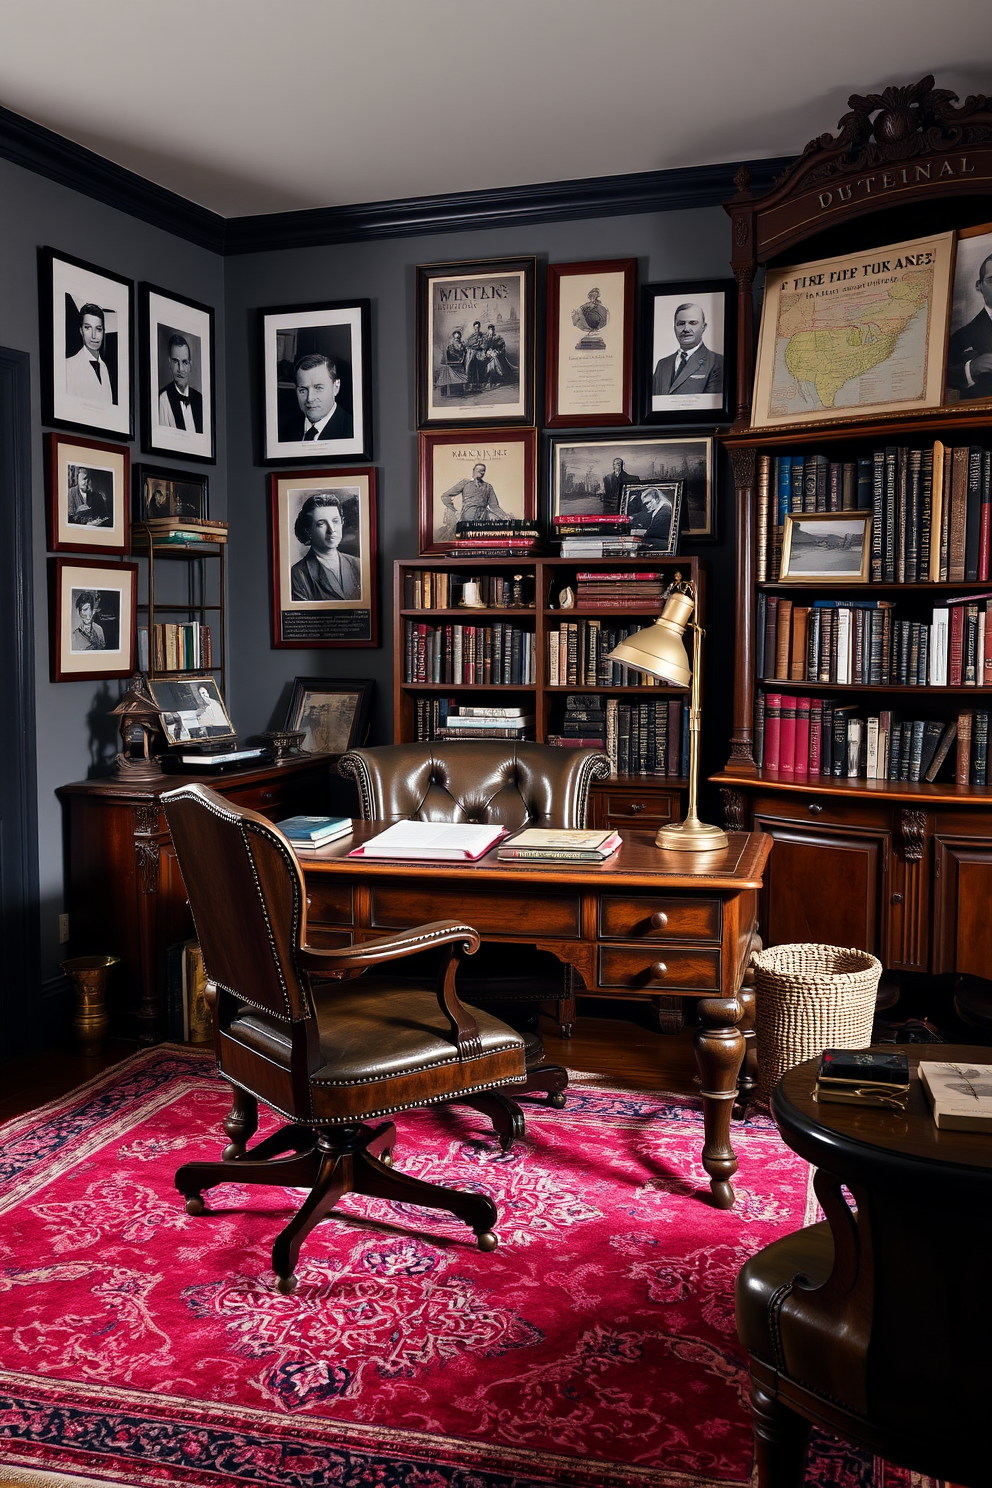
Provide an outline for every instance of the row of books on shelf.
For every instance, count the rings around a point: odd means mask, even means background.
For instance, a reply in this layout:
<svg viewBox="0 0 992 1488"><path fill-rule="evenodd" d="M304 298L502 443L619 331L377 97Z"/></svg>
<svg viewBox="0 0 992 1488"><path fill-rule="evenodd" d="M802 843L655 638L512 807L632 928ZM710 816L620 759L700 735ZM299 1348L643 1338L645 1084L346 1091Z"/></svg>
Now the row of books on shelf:
<svg viewBox="0 0 992 1488"><path fill-rule="evenodd" d="M990 578L990 547L992 543L992 451L976 446L949 446L939 441L929 448L886 446L845 462L832 461L825 454L761 455L758 462L757 580L776 582L780 578L783 537L788 516L821 512L867 511L871 513L870 581L892 583L985 581Z"/></svg>
<svg viewBox="0 0 992 1488"><path fill-rule="evenodd" d="M210 626L196 621L180 623L155 623L150 635L148 626L139 626L137 632L138 670L161 672L194 669L210 669L213 665L213 650Z"/></svg>
<svg viewBox="0 0 992 1488"><path fill-rule="evenodd" d="M640 624L606 625L598 619L562 621L548 636L548 686L574 685L600 687L605 686L661 686L656 678L630 669L609 659L611 651L624 640L642 629Z"/></svg>
<svg viewBox="0 0 992 1488"><path fill-rule="evenodd" d="M894 601L818 600L803 606L780 596L758 595L756 635L757 676L770 680L863 685L992 686L992 624L988 623L992 595L953 597L932 608L927 618L918 620L895 619Z"/></svg>
<svg viewBox="0 0 992 1488"><path fill-rule="evenodd" d="M457 571L451 572L438 569L417 569L404 572L403 609L430 610L456 608L462 603L466 584L475 584L481 606L488 608L533 608L535 603L535 582L533 574L480 573L473 575Z"/></svg>
<svg viewBox="0 0 992 1488"><path fill-rule="evenodd" d="M504 621L478 625L455 623L436 625L406 620L404 627L404 680L408 683L435 683L455 685L529 685L535 681L536 648L534 632Z"/></svg>
<svg viewBox="0 0 992 1488"><path fill-rule="evenodd" d="M963 710L953 719L903 719L888 709L864 718L858 711L858 705L768 692L757 696L755 708L755 748L758 767L788 781L828 778L897 782L934 782L942 772L960 785L988 785L988 710Z"/></svg>

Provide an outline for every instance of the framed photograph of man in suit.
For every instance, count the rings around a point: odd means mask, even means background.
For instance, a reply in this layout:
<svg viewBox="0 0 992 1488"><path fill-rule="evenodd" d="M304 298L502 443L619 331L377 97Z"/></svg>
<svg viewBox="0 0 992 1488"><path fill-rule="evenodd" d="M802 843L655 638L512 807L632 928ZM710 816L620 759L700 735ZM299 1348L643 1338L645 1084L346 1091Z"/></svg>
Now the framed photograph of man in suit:
<svg viewBox="0 0 992 1488"><path fill-rule="evenodd" d="M115 435L130 439L133 434L132 378L134 302L134 287L132 281L48 247L39 250L39 282L40 288L42 423L101 436Z"/></svg>
<svg viewBox="0 0 992 1488"><path fill-rule="evenodd" d="M642 415L644 423L720 422L731 417L731 386L735 352L732 342L736 321L733 297L736 289L733 279L646 285L642 292Z"/></svg>
<svg viewBox="0 0 992 1488"><path fill-rule="evenodd" d="M371 332L371 301L361 300L260 310L259 316L261 332L264 404L262 458L267 463L307 460L368 460L372 458Z"/></svg>
<svg viewBox="0 0 992 1488"><path fill-rule="evenodd" d="M272 473L270 477L273 569L273 644L274 648L369 647L378 645L376 471L370 468Z"/></svg>
<svg viewBox="0 0 992 1488"><path fill-rule="evenodd" d="M992 401L992 223L960 230L957 237L950 317L945 398L946 403L975 403Z"/></svg>
<svg viewBox="0 0 992 1488"><path fill-rule="evenodd" d="M215 461L214 310L144 282L139 287L142 448L148 453L178 454L195 461L211 462Z"/></svg>

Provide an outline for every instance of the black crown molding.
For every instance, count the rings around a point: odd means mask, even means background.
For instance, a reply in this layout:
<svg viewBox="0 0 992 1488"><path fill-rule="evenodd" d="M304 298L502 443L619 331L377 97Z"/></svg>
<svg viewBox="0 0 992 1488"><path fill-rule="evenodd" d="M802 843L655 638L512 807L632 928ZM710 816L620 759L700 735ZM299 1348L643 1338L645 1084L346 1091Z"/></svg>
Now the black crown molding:
<svg viewBox="0 0 992 1488"><path fill-rule="evenodd" d="M501 227L524 227L548 222L677 210L723 204L734 192L734 174L746 164L755 194L767 190L794 160L790 157L686 168L301 211L224 218L11 111L0 106L0 157L218 254L238 254Z"/></svg>

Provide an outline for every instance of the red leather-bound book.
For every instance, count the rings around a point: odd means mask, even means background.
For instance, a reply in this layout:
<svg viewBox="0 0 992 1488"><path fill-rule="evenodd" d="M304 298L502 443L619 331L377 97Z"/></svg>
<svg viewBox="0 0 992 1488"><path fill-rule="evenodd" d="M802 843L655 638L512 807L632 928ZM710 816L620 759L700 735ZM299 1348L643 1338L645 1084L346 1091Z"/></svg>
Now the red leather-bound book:
<svg viewBox="0 0 992 1488"><path fill-rule="evenodd" d="M808 776L817 778L821 773L821 763L822 755L821 744L823 704L821 698L814 698L811 703L809 731Z"/></svg>
<svg viewBox="0 0 992 1488"><path fill-rule="evenodd" d="M810 744L811 734L811 699L807 696L797 698L796 707L795 732L794 774L796 780L806 780L809 776Z"/></svg>
<svg viewBox="0 0 992 1488"><path fill-rule="evenodd" d="M948 686L962 686L963 668L965 604L950 605L949 649L948 654Z"/></svg>
<svg viewBox="0 0 992 1488"><path fill-rule="evenodd" d="M766 693L766 702L764 756L764 768L778 773L780 762L782 696L776 693Z"/></svg>
<svg viewBox="0 0 992 1488"><path fill-rule="evenodd" d="M795 766L797 700L795 696L781 695L781 716L779 774L782 778L794 778Z"/></svg>

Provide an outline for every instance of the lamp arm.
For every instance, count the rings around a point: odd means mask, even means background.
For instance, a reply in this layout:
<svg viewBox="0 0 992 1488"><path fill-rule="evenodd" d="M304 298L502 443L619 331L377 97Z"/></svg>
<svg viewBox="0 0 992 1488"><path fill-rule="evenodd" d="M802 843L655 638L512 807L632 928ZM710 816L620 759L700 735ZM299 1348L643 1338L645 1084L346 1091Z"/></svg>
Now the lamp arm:
<svg viewBox="0 0 992 1488"><path fill-rule="evenodd" d="M690 748L689 769L689 784L687 810L687 821L698 821L698 793L699 739L701 728L701 693L702 639L705 633L696 620L695 594L693 616L690 626L693 634L693 659L690 698L689 737Z"/></svg>

